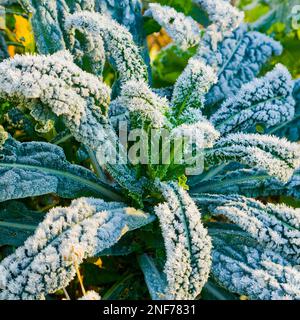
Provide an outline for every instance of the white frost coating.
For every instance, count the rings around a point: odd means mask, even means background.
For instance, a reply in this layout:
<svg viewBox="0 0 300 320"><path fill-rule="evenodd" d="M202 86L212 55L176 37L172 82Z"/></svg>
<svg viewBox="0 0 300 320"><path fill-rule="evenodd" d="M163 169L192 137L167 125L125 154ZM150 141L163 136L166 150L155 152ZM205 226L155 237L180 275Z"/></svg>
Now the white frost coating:
<svg viewBox="0 0 300 320"><path fill-rule="evenodd" d="M293 82L289 71L283 65L279 64L265 76L243 85L239 92L235 95L228 98L210 119L210 120L216 127L223 134L235 131L243 131L254 126L257 122L264 124L266 128L291 120L295 112L295 102L292 95L293 91Z"/></svg>
<svg viewBox="0 0 300 320"><path fill-rule="evenodd" d="M224 36L228 36L235 29L241 24L244 18L244 13L233 6L228 1L218 0L193 0L194 3L200 5L207 13L212 24L207 28L207 33L211 39L215 46L217 42L222 40Z"/></svg>
<svg viewBox="0 0 300 320"><path fill-rule="evenodd" d="M100 295L96 292L92 290L88 291L85 293L86 294L77 300L90 300L88 301L95 300L101 300L101 299Z"/></svg>
<svg viewBox="0 0 300 320"><path fill-rule="evenodd" d="M113 101L110 107L113 108L118 106L125 107L133 116L138 118L143 122L147 121L151 123L152 127L156 128L160 128L168 125L168 121L165 116L165 115L169 108L169 104L167 99L160 97L153 92L152 92L147 83L143 81L132 80L125 83L122 87L121 93L119 97Z"/></svg>
<svg viewBox="0 0 300 320"><path fill-rule="evenodd" d="M201 216L195 204L186 192L175 183L165 184L159 183L159 187L162 192L166 202L155 207L155 212L159 218L165 244L167 258L164 270L168 284L165 291L166 299L194 299L201 291L208 278L211 262L210 254L211 250L211 240L201 222Z"/></svg>
<svg viewBox="0 0 300 320"><path fill-rule="evenodd" d="M50 108L55 115L59 116L63 116L66 124L76 139L94 148L101 146L107 136L107 133L104 114L106 114L110 99L110 88L103 83L98 77L83 71L73 63L71 55L66 50L49 56L41 55L30 55L16 56L12 59L6 60L0 64L0 96L5 99L14 101L32 110L43 105L45 109Z"/></svg>
<svg viewBox="0 0 300 320"><path fill-rule="evenodd" d="M194 123L185 123L177 127L172 130L171 134L173 138L181 138L185 137L196 143L197 147L201 149L204 148L212 148L215 142L220 136L219 132L215 129L211 123L202 116L202 120L198 119L198 121Z"/></svg>
<svg viewBox="0 0 300 320"><path fill-rule="evenodd" d="M212 274L215 279L225 288L241 295L245 295L252 299L271 300L296 300L300 299L300 273L297 265L293 266L279 254L271 250L267 249L252 241L247 241L243 238L238 236L234 240L220 238L216 235L214 243Z"/></svg>
<svg viewBox="0 0 300 320"><path fill-rule="evenodd" d="M138 49L133 40L132 36L128 30L106 15L102 15L98 13L83 11L71 15L66 18L65 27L70 34L71 40L75 41L74 33L76 29L83 32L93 38L95 42L103 41L105 50L112 63L118 72L121 81L124 82L132 79L141 80L147 80L147 68L140 55Z"/></svg>
<svg viewBox="0 0 300 320"><path fill-rule="evenodd" d="M265 169L270 175L278 177L281 181L288 181L295 169L299 167L300 163L300 147L298 144L289 142L284 138L280 139L274 136L261 135L257 134L240 134L231 134L221 139L215 144L213 149L207 151L205 156L207 165L215 165L226 162L237 161L246 165Z"/></svg>
<svg viewBox="0 0 300 320"><path fill-rule="evenodd" d="M80 198L72 202L70 207L65 208L59 207L50 210L43 221L37 228L34 234L26 240L23 246L18 248L14 253L3 260L0 265L0 300L17 299L42 299L48 293L52 293L61 288L66 287L76 274L75 264L80 264L85 258L93 256L99 252L115 244L124 233L147 224L152 220L149 215L141 211L126 207L121 203L105 203L102 199Z"/></svg>
<svg viewBox="0 0 300 320"><path fill-rule="evenodd" d="M149 9L143 14L146 16L151 17L159 23L166 31L169 35L175 42L178 45L183 49L186 49L193 46L197 45L200 41L200 28L198 24L195 20L190 17L186 16L182 13L178 12L173 8L168 6L163 6L157 3L149 3Z"/></svg>
<svg viewBox="0 0 300 320"><path fill-rule="evenodd" d="M174 112L176 116L180 115L184 109L197 108L202 108L204 105L204 97L213 84L217 83L217 78L216 74L213 69L209 66L205 65L200 59L195 58L191 58L189 61L187 66L177 80L175 84L172 99L172 107L174 108Z"/></svg>
<svg viewBox="0 0 300 320"><path fill-rule="evenodd" d="M296 264L300 264L300 209L291 208L285 205L279 205L269 204L265 205L259 201L241 196L236 195L228 196L206 194L195 199L196 203L201 206L201 204L208 208L209 212L215 215L223 215L239 226L267 248L276 251L289 260Z"/></svg>

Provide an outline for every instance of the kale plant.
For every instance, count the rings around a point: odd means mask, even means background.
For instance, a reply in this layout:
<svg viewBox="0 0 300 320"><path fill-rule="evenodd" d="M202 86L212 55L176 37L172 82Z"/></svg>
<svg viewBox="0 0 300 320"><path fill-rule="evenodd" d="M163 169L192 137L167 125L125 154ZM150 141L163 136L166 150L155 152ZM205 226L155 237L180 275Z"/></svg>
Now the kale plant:
<svg viewBox="0 0 300 320"><path fill-rule="evenodd" d="M300 80L293 80L287 68L280 64L267 72L262 70L273 55L281 55L281 44L243 23L243 14L227 1L193 0L195 6L208 15L209 23L204 30L195 19L170 7L151 2L145 9L138 0L109 1L105 0L19 0L19 4L30 15L37 47L37 54L18 55L0 62L0 202L0 244L14 247L0 263L0 299L45 299L61 290L66 293L77 275L83 291L82 300L100 300L100 295L109 296L106 292L85 291L80 274L80 266L93 257L125 255L125 259L137 261L152 299L233 299L243 295L251 299L300 299L300 210L282 203L281 199L293 199L296 208L300 195L300 146L287 140L299 141ZM194 52L172 88L152 88L151 68L143 25L145 21L161 25L173 41L164 51L174 47L181 52ZM37 203L50 193L53 197L47 215L39 212ZM128 133L134 137L137 132L141 133L139 142L132 139L121 141ZM149 231L156 237L156 242L143 239ZM156 135L159 141L155 153L151 137ZM170 146L168 154L165 142Z"/></svg>

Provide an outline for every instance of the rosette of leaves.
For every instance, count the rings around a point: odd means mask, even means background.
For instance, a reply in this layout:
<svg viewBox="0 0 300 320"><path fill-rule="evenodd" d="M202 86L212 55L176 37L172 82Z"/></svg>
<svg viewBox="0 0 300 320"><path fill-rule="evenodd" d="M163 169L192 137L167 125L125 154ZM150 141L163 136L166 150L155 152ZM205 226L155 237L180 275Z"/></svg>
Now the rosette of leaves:
<svg viewBox="0 0 300 320"><path fill-rule="evenodd" d="M93 257L126 255L126 260L138 261L152 299L197 299L205 288L206 295L223 298L245 295L252 299L299 299L299 209L277 204L264 204L254 198L284 194L299 198L297 169L300 164L300 146L283 137L286 131L273 128L289 126L294 120L299 103L298 86L284 66L278 65L266 75L257 76L270 57L282 51L279 43L241 23L243 14L226 1L193 1L209 14L210 23L206 31L201 32L199 22L171 8L152 3L146 12L147 18L154 19L175 39L173 45L185 51L190 46L196 47L195 53L172 88L153 89L148 79L147 62L140 47L144 40L142 29L141 4L137 1L22 1L24 9L31 11L38 51L36 55L17 56L0 64L0 101L12 106L42 126L46 134L52 122L51 137L40 136L37 142L29 135L21 143L15 130L3 120L0 130L0 202L0 229L7 236L0 238L1 243L19 247L0 262L0 299L44 299L60 290L65 290L77 275L81 282L79 267ZM149 146L145 150L145 159L128 162L126 151L119 140L117 123L126 118L129 129L143 128L147 138L153 128L159 133L167 132L170 139L170 164L152 164ZM188 179L185 175L187 169L195 169L193 163L183 162L178 164L173 160L186 149L179 150L173 141L183 136L195 138L192 146L201 151L203 172ZM121 296L121 288L131 276L127 273L124 279L113 281L114 285L105 292L87 291L82 295L85 300ZM59 202L45 215L32 208L34 201L53 193ZM108 65L115 73L111 86L104 81ZM69 152L70 144L63 141L72 141L81 162ZM159 145L158 156L163 154L164 145ZM118 160L113 164L110 157L116 154ZM147 239L146 233L152 233L153 242ZM261 134L274 129L274 135ZM24 202L31 204L31 209L25 207Z"/></svg>

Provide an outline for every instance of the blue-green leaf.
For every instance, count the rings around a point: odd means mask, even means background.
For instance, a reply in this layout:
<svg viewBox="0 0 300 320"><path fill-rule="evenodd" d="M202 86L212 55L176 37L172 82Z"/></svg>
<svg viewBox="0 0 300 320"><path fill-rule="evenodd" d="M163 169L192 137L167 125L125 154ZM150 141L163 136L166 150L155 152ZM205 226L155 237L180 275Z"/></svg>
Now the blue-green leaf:
<svg viewBox="0 0 300 320"><path fill-rule="evenodd" d="M85 195L102 197L107 199L122 200L122 197L115 191L108 186L103 184L92 172L85 168L77 165L73 165L67 161L62 148L51 144L40 142L31 142L21 143L9 138L0 152L0 174L1 178L0 183L0 201L29 197L51 193L55 193L62 197L73 198Z"/></svg>

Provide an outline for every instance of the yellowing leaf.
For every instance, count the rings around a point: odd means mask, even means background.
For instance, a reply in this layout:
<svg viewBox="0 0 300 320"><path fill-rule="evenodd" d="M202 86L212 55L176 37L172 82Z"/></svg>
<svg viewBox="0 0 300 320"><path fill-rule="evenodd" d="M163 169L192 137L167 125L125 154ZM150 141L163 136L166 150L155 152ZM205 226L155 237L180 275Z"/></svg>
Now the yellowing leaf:
<svg viewBox="0 0 300 320"><path fill-rule="evenodd" d="M15 21L15 30L16 40L22 44L25 48L25 52L33 52L35 44L34 43L34 37L31 26L29 20L23 17L18 15L14 15Z"/></svg>

